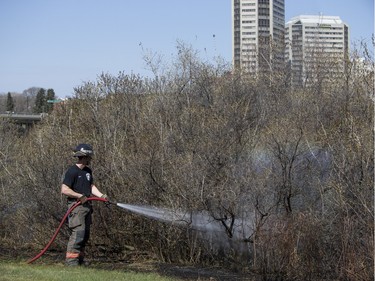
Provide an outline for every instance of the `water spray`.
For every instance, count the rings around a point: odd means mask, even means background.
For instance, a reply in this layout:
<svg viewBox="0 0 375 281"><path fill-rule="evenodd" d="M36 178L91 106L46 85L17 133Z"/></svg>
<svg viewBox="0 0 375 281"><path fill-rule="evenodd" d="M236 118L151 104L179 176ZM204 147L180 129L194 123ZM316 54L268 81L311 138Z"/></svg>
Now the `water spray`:
<svg viewBox="0 0 375 281"><path fill-rule="evenodd" d="M222 231L222 229L219 222L207 214L200 212L185 212L166 208L156 207L141 205L135 205L120 203L116 203L117 206L127 210L133 213L147 217L151 219L176 225L200 231Z"/></svg>
<svg viewBox="0 0 375 281"><path fill-rule="evenodd" d="M134 205L121 203L117 203L116 205L133 213L137 214L153 219L163 222L186 226L190 224L190 219L189 214L170 210L171 209L162 208L140 205Z"/></svg>
<svg viewBox="0 0 375 281"><path fill-rule="evenodd" d="M155 220L171 224L171 225L184 227L194 231L194 233L198 238L203 240L210 245L211 249L215 248L220 250L227 249L234 250L238 252L244 252L248 251L248 239L247 239L254 230L252 226L246 223L250 223L254 220L249 213L247 216L248 220L232 217L216 217L207 211L193 211L189 212L165 208L140 205L135 205L120 203L116 203L117 206L133 213Z"/></svg>

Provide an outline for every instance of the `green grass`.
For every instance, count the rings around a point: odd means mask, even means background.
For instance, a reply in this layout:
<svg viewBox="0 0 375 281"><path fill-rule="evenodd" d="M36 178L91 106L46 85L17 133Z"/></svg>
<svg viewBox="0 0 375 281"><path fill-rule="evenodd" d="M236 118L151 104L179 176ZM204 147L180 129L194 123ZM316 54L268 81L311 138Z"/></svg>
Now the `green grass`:
<svg viewBox="0 0 375 281"><path fill-rule="evenodd" d="M56 281L60 280L69 281L96 281L109 280L114 281L118 280L137 281L169 281L178 280L161 276L156 273L140 273L129 271L97 269L93 268L77 267L66 267L60 264L54 265L27 264L23 262L16 262L0 261L0 281Z"/></svg>

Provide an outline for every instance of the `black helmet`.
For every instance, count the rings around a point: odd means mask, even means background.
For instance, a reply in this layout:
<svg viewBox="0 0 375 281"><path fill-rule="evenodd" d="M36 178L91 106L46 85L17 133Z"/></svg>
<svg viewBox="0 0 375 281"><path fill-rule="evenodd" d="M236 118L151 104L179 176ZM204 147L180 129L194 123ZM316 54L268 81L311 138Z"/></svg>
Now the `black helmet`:
<svg viewBox="0 0 375 281"><path fill-rule="evenodd" d="M74 155L72 156L76 157L87 156L91 156L93 155L93 151L92 147L88 144L79 144L74 150Z"/></svg>

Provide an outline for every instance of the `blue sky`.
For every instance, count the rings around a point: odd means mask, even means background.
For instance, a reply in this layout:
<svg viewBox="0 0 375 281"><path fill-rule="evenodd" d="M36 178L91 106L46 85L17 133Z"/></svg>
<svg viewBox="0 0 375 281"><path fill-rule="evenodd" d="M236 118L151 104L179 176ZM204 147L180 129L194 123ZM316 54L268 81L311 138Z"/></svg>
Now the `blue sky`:
<svg viewBox="0 0 375 281"><path fill-rule="evenodd" d="M61 98L73 95L73 87L80 86L85 81L93 81L103 72L115 75L120 71L127 73L138 73L143 76L152 74L147 70L143 56L149 53L157 53L167 60L176 54L177 40L190 45L199 52L202 58L209 60L219 56L229 63L231 59L231 0L145 0L141 1L121 0L0 0L0 93L20 92L32 86L54 89L57 96ZM286 22L292 17L303 14L340 16L350 27L351 41L363 40L371 47L371 37L374 32L374 0L286 0Z"/></svg>

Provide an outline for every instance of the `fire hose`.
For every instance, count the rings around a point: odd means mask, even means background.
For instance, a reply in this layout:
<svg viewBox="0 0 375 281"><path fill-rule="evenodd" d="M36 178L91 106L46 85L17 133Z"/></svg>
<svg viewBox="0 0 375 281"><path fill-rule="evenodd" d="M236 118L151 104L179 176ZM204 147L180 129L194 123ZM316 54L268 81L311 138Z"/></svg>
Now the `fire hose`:
<svg viewBox="0 0 375 281"><path fill-rule="evenodd" d="M69 215L75 208L81 204L81 201L77 201L72 207L70 207L64 216L54 234L48 243L40 253L38 254L33 258L26 262L29 264L40 258L47 250L51 245L57 236L61 228ZM113 202L109 202L108 199L95 197L91 197L86 199L88 200L86 201L100 201L112 203Z"/></svg>

